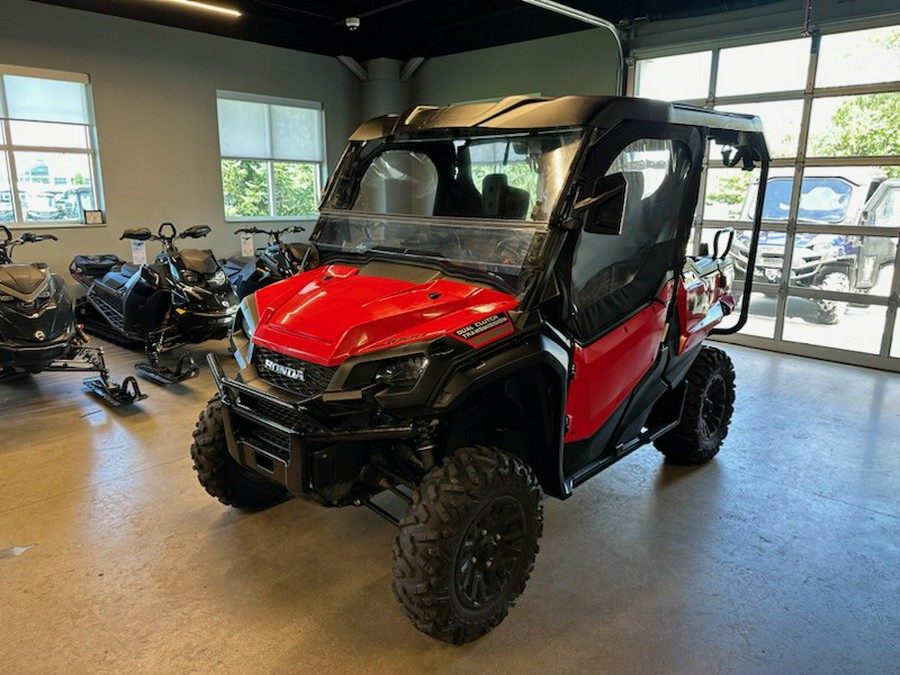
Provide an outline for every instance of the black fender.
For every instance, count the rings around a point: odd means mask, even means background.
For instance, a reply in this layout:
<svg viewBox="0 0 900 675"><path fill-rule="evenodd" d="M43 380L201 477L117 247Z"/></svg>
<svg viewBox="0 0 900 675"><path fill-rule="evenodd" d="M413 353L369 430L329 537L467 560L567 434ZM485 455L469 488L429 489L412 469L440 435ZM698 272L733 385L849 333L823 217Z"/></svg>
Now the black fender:
<svg viewBox="0 0 900 675"><path fill-rule="evenodd" d="M567 497L572 492L566 485L563 472L563 439L565 432L565 410L568 375L570 368L570 357L568 349L546 334L536 332L526 337L503 342L500 348L457 364L450 369L442 385L436 388L428 405L438 414L451 412L484 391L487 387L517 375L533 386L534 397L528 396L532 419L538 416L542 418L537 424L542 435L536 436L530 457L526 457L546 493L559 498Z"/></svg>

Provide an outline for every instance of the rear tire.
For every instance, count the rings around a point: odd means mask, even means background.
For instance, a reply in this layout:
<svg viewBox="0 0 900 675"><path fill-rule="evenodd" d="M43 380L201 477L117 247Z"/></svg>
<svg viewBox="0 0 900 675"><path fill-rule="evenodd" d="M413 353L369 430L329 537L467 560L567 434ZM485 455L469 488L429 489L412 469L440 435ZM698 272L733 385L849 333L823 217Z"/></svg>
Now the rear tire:
<svg viewBox="0 0 900 675"><path fill-rule="evenodd" d="M256 473L241 467L228 452L222 417L222 402L217 394L209 402L205 410L201 413L193 434L194 441L191 446L191 458L200 483L211 496L215 497L224 504L238 508L256 508L270 505L283 499L286 492L283 487L270 481Z"/></svg>
<svg viewBox="0 0 900 675"><path fill-rule="evenodd" d="M727 434L734 407L735 391L733 363L725 352L716 348L704 346L688 372L686 378L686 391L681 420L677 427L655 440L654 445L672 464L693 465L709 462L718 452Z"/></svg>
<svg viewBox="0 0 900 675"><path fill-rule="evenodd" d="M417 629L436 639L455 644L462 644L479 638L501 622L524 589L534 565L543 519L540 487L531 469L518 458L494 448L476 446L461 448L425 476L413 496L413 502L402 522L394 544L393 591L404 612Z"/></svg>
<svg viewBox="0 0 900 675"><path fill-rule="evenodd" d="M827 325L836 325L845 313L848 305L846 301L815 299L816 317L819 323ZM821 283L816 288L827 291L850 292L850 279L844 272L831 272L826 274Z"/></svg>

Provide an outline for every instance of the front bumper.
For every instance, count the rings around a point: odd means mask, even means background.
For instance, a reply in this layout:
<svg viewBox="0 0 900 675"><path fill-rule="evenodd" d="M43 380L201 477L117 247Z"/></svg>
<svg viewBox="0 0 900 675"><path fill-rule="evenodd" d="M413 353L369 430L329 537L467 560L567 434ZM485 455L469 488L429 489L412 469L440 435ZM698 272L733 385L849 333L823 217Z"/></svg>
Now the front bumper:
<svg viewBox="0 0 900 675"><path fill-rule="evenodd" d="M0 366L4 367L19 368L32 372L37 372L44 369L53 361L63 358L70 348L73 334L68 334L50 344L30 345L6 341L0 342Z"/></svg>
<svg viewBox="0 0 900 675"><path fill-rule="evenodd" d="M847 257L830 257L802 249L795 249L790 272L789 285L808 286L815 283L824 265L845 264L851 259ZM782 248L771 247L771 251L764 247L760 247L756 261L753 277L756 282L775 284L781 284L784 259L784 253ZM746 278L747 266L747 254L745 250L735 249L732 253L736 271L736 278L741 279Z"/></svg>
<svg viewBox="0 0 900 675"><path fill-rule="evenodd" d="M334 448L341 443L399 440L414 438L414 426L386 426L346 429L332 429L313 417L304 403L273 387L265 390L227 377L215 354L208 354L207 361L223 403L223 420L229 453L240 465L282 485L293 494L322 493L331 476Z"/></svg>
<svg viewBox="0 0 900 675"><path fill-rule="evenodd" d="M187 311L179 314L179 329L182 335L190 342L201 342L212 339L222 339L228 336L230 328L238 309L236 305L220 312Z"/></svg>

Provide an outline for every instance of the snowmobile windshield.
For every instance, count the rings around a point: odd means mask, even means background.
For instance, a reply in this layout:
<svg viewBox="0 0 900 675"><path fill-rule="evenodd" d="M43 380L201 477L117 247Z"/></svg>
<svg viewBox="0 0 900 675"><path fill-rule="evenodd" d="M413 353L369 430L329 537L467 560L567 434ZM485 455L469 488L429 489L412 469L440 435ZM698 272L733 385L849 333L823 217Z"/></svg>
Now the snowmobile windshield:
<svg viewBox="0 0 900 675"><path fill-rule="evenodd" d="M524 269L539 265L549 219L563 187L583 133L577 130L487 136L456 134L451 138L383 139L351 144L334 178L312 240L324 252L427 258L460 271L490 277L517 292L521 290Z"/></svg>

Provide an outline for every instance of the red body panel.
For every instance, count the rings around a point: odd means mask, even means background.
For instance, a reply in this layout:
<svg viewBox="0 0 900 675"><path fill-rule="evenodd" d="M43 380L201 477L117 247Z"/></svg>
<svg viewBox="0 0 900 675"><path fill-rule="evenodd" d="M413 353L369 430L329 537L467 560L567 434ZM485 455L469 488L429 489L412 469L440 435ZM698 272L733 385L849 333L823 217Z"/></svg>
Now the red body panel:
<svg viewBox="0 0 900 675"><path fill-rule="evenodd" d="M590 438L602 426L648 371L657 358L664 331L668 302L671 297L672 287L671 281L659 302L654 302L629 320L593 343L583 347L576 344L574 353L575 377L570 385L566 405L566 413L570 420L570 427L564 438L566 443Z"/></svg>
<svg viewBox="0 0 900 675"><path fill-rule="evenodd" d="M331 265L307 272L259 290L255 295L260 321L252 342L291 356L328 366L337 365L349 357L406 343L430 340L446 335L496 314L503 315L517 306L516 298L505 293L446 279L439 279L422 284L399 280L358 274L359 269L347 266ZM512 331L508 320L484 335L485 339L466 343L480 347Z"/></svg>
<svg viewBox="0 0 900 675"><path fill-rule="evenodd" d="M683 284L678 287L678 305L681 331L679 355L704 341L709 333L736 306L728 276L717 272L703 276L686 273Z"/></svg>

